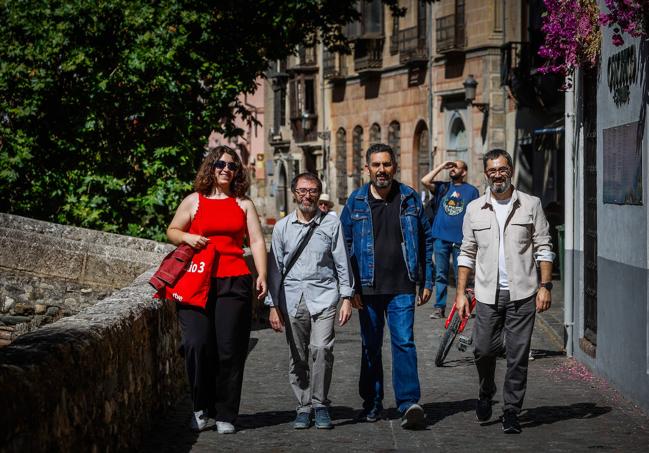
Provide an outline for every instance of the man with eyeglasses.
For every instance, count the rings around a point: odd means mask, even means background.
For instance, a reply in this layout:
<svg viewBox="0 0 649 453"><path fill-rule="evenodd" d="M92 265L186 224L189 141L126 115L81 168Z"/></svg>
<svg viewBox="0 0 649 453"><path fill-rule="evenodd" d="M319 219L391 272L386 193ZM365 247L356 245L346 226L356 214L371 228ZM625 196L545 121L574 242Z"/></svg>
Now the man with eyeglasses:
<svg viewBox="0 0 649 453"><path fill-rule="evenodd" d="M317 205L322 189L322 184L318 177L310 173L303 173L296 176L290 184L298 208L275 224L272 236L272 252L269 259L268 285L270 289L266 301L270 308L270 323L273 330L280 332L285 328L289 351L289 382L298 401L297 414L294 424L294 429L305 429L311 427L311 411L315 411L315 427L330 430L333 426L328 409L330 403L328 396L333 369L334 325L338 303L342 299L338 320L340 326L345 325L352 315L353 277L351 273L340 222L337 217L321 213ZM308 240L300 254L298 250L303 240ZM296 261L291 265L294 256L298 256Z"/></svg>
<svg viewBox="0 0 649 453"><path fill-rule="evenodd" d="M513 167L511 156L503 149L493 149L484 155L483 160L485 177L489 187L485 194L468 205L463 224L463 240L458 260L459 272L455 303L461 316L470 316L465 290L470 271L475 270L476 320L473 331L475 363L479 374L479 399L476 409L477 421L486 422L492 417L492 399L496 392L494 377L497 356L502 349L503 327L505 332L507 367L503 388L503 405L502 427L505 433L517 434L522 431L517 417L521 410L526 390L529 353L535 313L547 310L551 306L552 268L554 257L548 224L539 199L515 189L511 182ZM537 274L537 265L540 269L540 283Z"/></svg>
<svg viewBox="0 0 649 453"><path fill-rule="evenodd" d="M401 427L405 429L425 429L425 413L419 404L420 386L417 368L417 357L413 330L415 305L425 304L430 298L432 287L432 264L433 241L429 222L423 211L421 199L414 189L393 179L398 167L393 148L384 144L374 144L366 151L366 164L371 182L362 186L350 195L340 216L356 282L354 304L359 310L362 344L362 358L359 382L359 393L363 400L363 408L358 420L374 422L380 419L383 406L383 369L381 349L386 318L389 327L392 347L392 381L398 410L402 416ZM416 298L417 282L422 286L421 298ZM418 281L422 268L425 281Z"/></svg>

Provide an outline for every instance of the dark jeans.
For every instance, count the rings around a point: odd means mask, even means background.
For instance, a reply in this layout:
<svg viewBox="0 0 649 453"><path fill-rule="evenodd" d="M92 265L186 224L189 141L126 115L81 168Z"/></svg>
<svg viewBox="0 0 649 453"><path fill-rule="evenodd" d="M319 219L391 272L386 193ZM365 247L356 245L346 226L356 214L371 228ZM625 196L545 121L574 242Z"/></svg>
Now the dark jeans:
<svg viewBox="0 0 649 453"><path fill-rule="evenodd" d="M491 399L496 392L494 377L497 357L502 349L503 336L502 332L504 327L505 335L507 367L503 389L504 410L514 410L517 414L521 410L526 390L529 352L535 317L535 295L519 301L509 301L509 291L498 291L496 304L490 305L478 302L476 309L476 320L473 333L475 349L474 354L480 382L479 393L480 399Z"/></svg>
<svg viewBox="0 0 649 453"><path fill-rule="evenodd" d="M251 326L251 316L252 278L250 274L242 276L212 279L206 310L177 303L177 309L182 335L182 346L185 358L187 372L191 388L194 411L206 410L219 421L234 423L239 411L241 393L245 362L247 355Z"/></svg>
<svg viewBox="0 0 649 453"><path fill-rule="evenodd" d="M390 330L392 357L392 381L398 409L403 413L413 404L418 402L420 398L420 386L417 369L417 358L413 332L415 301L415 294L363 296L362 300L364 308L358 312L360 321L362 342L362 355L361 372L359 382L359 391L365 409L382 408L384 394L383 383L383 369L381 349L383 342L383 332L386 316Z"/></svg>
<svg viewBox="0 0 649 453"><path fill-rule="evenodd" d="M448 280L450 270L449 265L451 255L453 259L453 269L456 282L458 267L457 261L460 250L459 245L452 242L445 241L440 239L435 239L434 244L435 268L435 308L446 308Z"/></svg>

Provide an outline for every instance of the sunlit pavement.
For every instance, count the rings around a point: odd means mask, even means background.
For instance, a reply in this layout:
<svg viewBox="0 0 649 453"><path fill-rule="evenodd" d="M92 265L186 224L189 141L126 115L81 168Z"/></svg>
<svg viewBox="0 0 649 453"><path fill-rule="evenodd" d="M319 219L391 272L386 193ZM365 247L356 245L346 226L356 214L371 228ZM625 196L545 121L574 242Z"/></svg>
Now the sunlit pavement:
<svg viewBox="0 0 649 453"><path fill-rule="evenodd" d="M420 403L426 411L428 426L424 431L406 431L401 428L391 387L390 348L387 332L384 344L385 381L386 385L384 418L376 423L357 423L354 419L361 406L357 385L360 363L360 340L357 313L348 326L337 329L333 380L330 395L332 402L331 413L335 426L334 430L293 430L295 402L287 380L287 348L284 336L267 329L252 332L251 351L247 363L238 432L233 435L220 435L212 429L195 435L187 429L192 408L188 398L171 410L169 415L156 419L153 431L146 436L145 452L216 451L385 451L392 450L419 451L576 451L609 450L646 451L649 440L649 417L573 359L567 359L560 351L561 345L547 322L537 321L532 344L536 359L530 363L528 389L521 420L523 431L520 435L503 435L499 418L502 410L501 395L505 361L499 359L497 369L498 392L492 420L481 425L476 420L474 411L476 402L478 382L471 351L460 353L454 345L443 368L437 368L433 361L443 330L443 320L430 320L431 303L416 309L415 336L418 353L422 397Z"/></svg>

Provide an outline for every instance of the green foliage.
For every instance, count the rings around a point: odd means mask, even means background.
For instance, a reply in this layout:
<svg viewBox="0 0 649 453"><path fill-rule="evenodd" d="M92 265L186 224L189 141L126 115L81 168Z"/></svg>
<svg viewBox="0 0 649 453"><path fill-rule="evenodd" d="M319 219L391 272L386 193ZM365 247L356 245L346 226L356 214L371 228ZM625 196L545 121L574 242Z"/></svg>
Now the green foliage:
<svg viewBox="0 0 649 453"><path fill-rule="evenodd" d="M326 45L342 48L346 45L340 26L358 17L355 2L348 0L202 0L0 0L0 210L47 220L162 240L165 228L181 198L188 193L210 133L214 128L227 134L235 132L232 121L236 114L248 119L248 113L236 98L241 93L252 93L256 89L255 80L274 60L287 57L298 44L314 39L318 29ZM387 0L385 4L396 5L396 0Z"/></svg>

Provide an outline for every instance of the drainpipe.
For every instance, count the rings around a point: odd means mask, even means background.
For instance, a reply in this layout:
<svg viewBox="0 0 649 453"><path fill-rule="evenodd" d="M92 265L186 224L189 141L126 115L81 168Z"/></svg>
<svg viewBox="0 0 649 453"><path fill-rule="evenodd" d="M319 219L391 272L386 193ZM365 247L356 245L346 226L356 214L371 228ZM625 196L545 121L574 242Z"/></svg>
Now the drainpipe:
<svg viewBox="0 0 649 453"><path fill-rule="evenodd" d="M572 357L574 352L573 345L574 311L573 289L574 283L574 232L575 190L576 183L575 166L576 157L575 146L575 97L573 76L568 76L565 83L568 88L565 93L565 137L564 152L565 156L564 171L565 190L564 197L564 210L565 214L564 229L564 258L563 263L564 267L562 275L564 290L564 320L566 351L567 357Z"/></svg>
<svg viewBox="0 0 649 453"><path fill-rule="evenodd" d="M328 131L326 121L325 83L324 76L324 57L325 47L323 42L320 46L320 65L318 74L319 76L320 89L321 93L320 99L322 115L321 121L322 127L321 133L322 143L323 190L331 196L331 191L329 187L329 152L328 145L330 137L327 136Z"/></svg>
<svg viewBox="0 0 649 453"><path fill-rule="evenodd" d="M434 93L433 72L433 47L434 39L433 35L434 29L433 25L434 21L434 13L435 9L431 3L428 4L429 14L428 28L429 30L428 36L429 38L428 49L428 115L429 119L428 124L428 146L429 154L428 158L429 162L429 170L434 168L434 159L433 155L434 151L433 116ZM414 181L414 186L419 186L419 181Z"/></svg>

